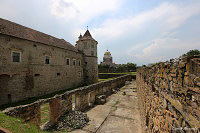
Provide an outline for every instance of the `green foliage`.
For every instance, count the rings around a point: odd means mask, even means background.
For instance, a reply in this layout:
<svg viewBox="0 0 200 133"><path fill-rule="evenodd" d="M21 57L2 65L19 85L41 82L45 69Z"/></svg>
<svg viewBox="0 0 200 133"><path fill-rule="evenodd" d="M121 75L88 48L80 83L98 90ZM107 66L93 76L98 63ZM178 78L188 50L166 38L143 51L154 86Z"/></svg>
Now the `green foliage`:
<svg viewBox="0 0 200 133"><path fill-rule="evenodd" d="M107 73L111 72L112 73L117 73L128 72L132 72L136 71L137 67L137 65L133 63L130 63L130 62L126 64L117 64L113 66L106 65L100 64L98 66L99 70L102 70L99 72Z"/></svg>
<svg viewBox="0 0 200 133"><path fill-rule="evenodd" d="M187 53L182 55L182 57L190 57L196 55L200 55L200 51L196 49L192 50L191 50L187 52Z"/></svg>

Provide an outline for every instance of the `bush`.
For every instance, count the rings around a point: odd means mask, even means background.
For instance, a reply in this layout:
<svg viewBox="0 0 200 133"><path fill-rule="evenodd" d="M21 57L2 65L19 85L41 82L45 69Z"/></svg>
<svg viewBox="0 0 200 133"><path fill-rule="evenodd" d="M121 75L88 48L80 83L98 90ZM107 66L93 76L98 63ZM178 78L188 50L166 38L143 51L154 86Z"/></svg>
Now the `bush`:
<svg viewBox="0 0 200 133"><path fill-rule="evenodd" d="M200 55L200 51L196 49L195 50L191 50L187 52L187 53L182 55L182 57L190 57L196 55Z"/></svg>

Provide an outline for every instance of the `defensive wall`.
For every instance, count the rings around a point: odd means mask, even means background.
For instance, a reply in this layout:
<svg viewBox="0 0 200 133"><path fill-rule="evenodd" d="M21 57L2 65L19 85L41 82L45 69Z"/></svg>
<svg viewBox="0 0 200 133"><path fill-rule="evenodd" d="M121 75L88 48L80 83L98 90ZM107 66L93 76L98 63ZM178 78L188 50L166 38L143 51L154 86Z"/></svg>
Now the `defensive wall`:
<svg viewBox="0 0 200 133"><path fill-rule="evenodd" d="M200 125L200 55L195 57L175 60L170 60L170 62L166 62L160 63L150 67L143 67L137 70L137 77L136 75L138 93L140 104L141 113L142 125L144 132L156 133L157 132L198 132Z"/></svg>
<svg viewBox="0 0 200 133"><path fill-rule="evenodd" d="M87 109L92 106L95 102L95 97L99 95L104 95L108 96L112 94L114 90L123 86L124 86L126 81L130 81L133 77L130 75L125 75L113 79L111 80L100 82L87 86L75 89L75 90L65 92L64 94L54 96L54 97L47 99L42 99L30 104L15 107L7 108L4 112L4 113L13 117L21 118L26 122L30 122L34 124L39 127L41 122L41 110L40 106L46 103L49 103L50 111L50 125L55 123L59 118L61 116L65 113L74 110L78 110L83 111ZM75 98L75 107L72 101L73 97Z"/></svg>

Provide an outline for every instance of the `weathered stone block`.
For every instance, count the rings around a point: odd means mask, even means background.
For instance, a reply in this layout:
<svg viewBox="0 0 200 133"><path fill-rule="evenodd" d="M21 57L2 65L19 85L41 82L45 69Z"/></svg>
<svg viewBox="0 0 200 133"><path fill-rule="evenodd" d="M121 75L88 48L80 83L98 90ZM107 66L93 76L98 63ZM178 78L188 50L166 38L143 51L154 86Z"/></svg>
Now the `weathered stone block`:
<svg viewBox="0 0 200 133"><path fill-rule="evenodd" d="M200 86L200 77L196 77L195 79L194 77L194 84L198 86Z"/></svg>

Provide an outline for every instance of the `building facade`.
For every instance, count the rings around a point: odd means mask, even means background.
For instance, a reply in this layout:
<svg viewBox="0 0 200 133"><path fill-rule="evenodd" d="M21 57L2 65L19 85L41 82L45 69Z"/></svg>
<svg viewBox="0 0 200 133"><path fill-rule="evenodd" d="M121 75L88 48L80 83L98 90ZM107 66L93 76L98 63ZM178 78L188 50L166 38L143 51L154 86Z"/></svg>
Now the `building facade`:
<svg viewBox="0 0 200 133"><path fill-rule="evenodd" d="M114 66L115 64L114 62L113 64L113 59L111 54L108 50L104 53L103 62L100 63L103 65Z"/></svg>
<svg viewBox="0 0 200 133"><path fill-rule="evenodd" d="M24 100L32 97L36 97L62 90L79 86L85 84L89 84L97 82L98 78L97 74L98 70L97 57L97 46L98 42L94 39L93 39L88 29L86 32L77 42L76 46L71 45L71 44L63 39L59 39L54 37L29 28L23 26L0 18L0 105Z"/></svg>

